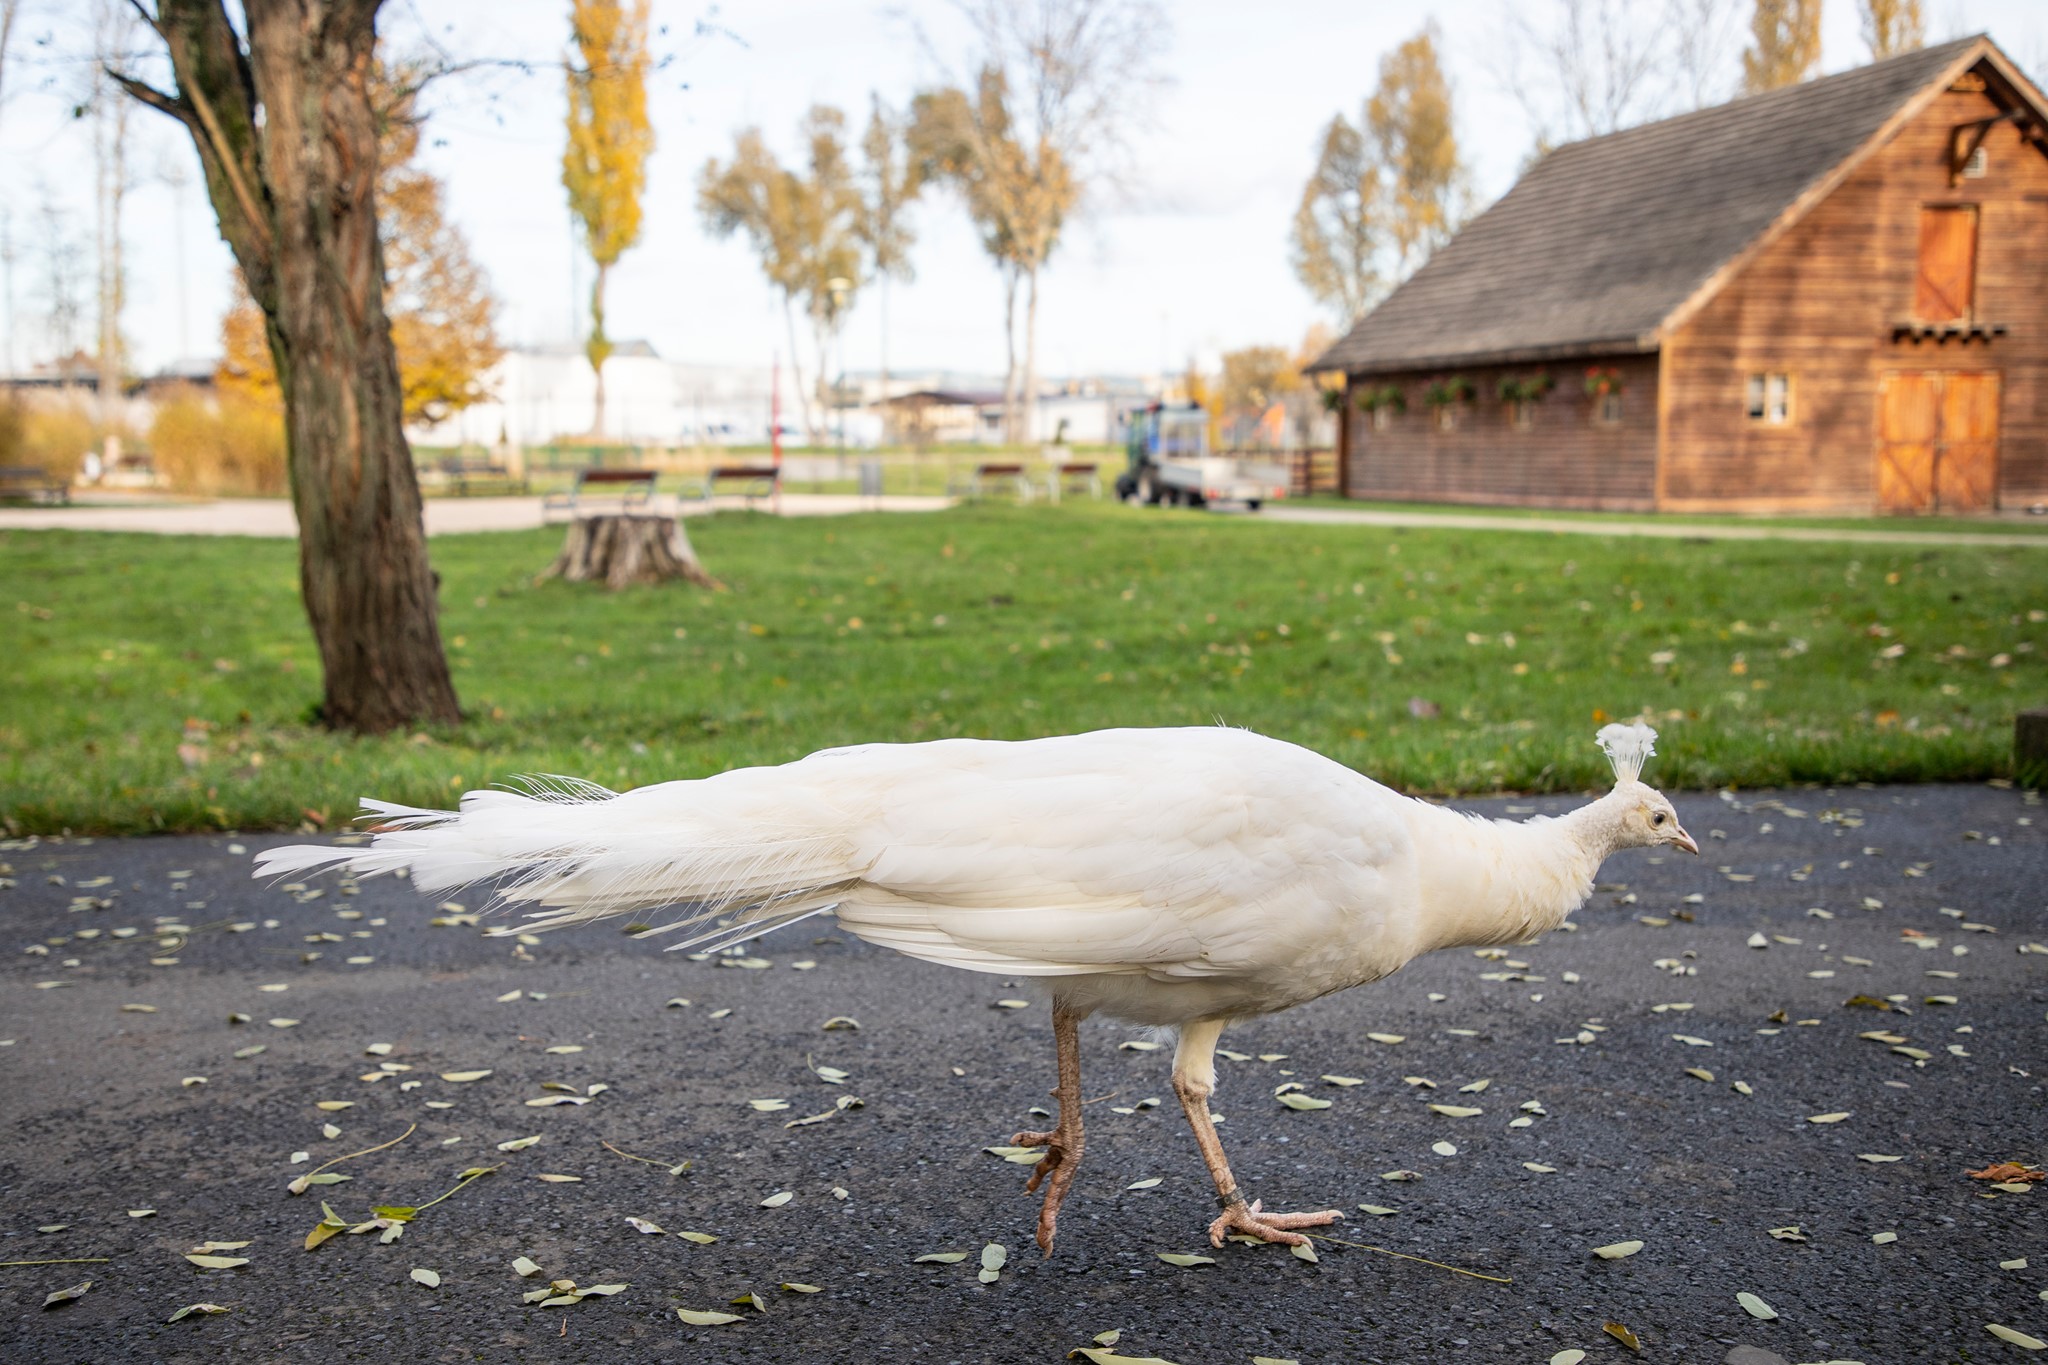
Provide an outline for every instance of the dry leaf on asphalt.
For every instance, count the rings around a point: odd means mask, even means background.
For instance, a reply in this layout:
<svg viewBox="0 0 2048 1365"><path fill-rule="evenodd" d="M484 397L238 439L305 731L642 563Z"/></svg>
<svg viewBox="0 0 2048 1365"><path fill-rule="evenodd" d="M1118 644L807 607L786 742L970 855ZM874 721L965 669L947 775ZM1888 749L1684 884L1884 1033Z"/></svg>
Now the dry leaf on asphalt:
<svg viewBox="0 0 2048 1365"><path fill-rule="evenodd" d="M682 1321L694 1325L719 1325L740 1321L742 1315L713 1310L696 1310L677 1308L677 1315Z"/></svg>

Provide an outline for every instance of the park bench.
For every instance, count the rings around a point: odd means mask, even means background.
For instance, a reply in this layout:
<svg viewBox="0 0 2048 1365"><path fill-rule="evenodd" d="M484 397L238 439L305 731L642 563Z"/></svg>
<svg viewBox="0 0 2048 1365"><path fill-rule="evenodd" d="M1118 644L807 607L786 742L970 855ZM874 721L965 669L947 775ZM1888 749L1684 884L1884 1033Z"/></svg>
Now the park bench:
<svg viewBox="0 0 2048 1365"><path fill-rule="evenodd" d="M528 489L527 480L487 457L448 456L439 461L438 469L445 485L459 495L466 496L476 493L489 492L508 494L524 494Z"/></svg>
<svg viewBox="0 0 2048 1365"><path fill-rule="evenodd" d="M625 515L649 510L657 475L655 470L629 469L585 469L577 471L571 490L547 494L543 502L543 521L552 521L557 513L563 513L570 519L591 515Z"/></svg>
<svg viewBox="0 0 2048 1365"><path fill-rule="evenodd" d="M964 496L972 501L1008 492L1020 502L1029 502L1032 496L1031 482L1025 464L1012 462L984 462L976 466L970 475L949 485L949 496Z"/></svg>
<svg viewBox="0 0 2048 1365"><path fill-rule="evenodd" d="M1061 462L1052 467L1048 479L1048 486L1055 502L1066 493L1085 493L1098 500L1103 494L1098 465L1094 462Z"/></svg>
<svg viewBox="0 0 2048 1365"><path fill-rule="evenodd" d="M0 502L13 501L52 504L69 504L69 484L57 479L36 466L0 466Z"/></svg>
<svg viewBox="0 0 2048 1365"><path fill-rule="evenodd" d="M752 511L761 500L773 498L779 491L781 472L779 467L771 465L727 465L711 467L699 483L687 489L685 495L692 497L708 508L712 505L714 496L725 484L739 484L748 509Z"/></svg>

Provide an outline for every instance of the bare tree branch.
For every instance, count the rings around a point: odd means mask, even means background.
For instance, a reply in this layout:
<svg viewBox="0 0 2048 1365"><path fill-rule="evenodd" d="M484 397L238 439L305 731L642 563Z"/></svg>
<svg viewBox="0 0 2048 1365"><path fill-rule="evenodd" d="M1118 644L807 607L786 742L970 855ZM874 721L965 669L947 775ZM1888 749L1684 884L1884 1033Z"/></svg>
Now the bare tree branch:
<svg viewBox="0 0 2048 1365"><path fill-rule="evenodd" d="M13 28L20 6L21 0L0 0L0 97L4 97L4 78L7 54Z"/></svg>

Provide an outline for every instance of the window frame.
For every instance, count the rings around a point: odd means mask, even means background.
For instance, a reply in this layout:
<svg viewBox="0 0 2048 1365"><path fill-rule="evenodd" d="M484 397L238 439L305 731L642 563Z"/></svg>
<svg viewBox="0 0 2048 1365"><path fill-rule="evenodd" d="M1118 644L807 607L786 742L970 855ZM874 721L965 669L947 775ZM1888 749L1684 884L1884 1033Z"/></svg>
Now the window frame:
<svg viewBox="0 0 2048 1365"><path fill-rule="evenodd" d="M1794 374L1790 371L1763 370L1746 373L1743 394L1743 408L1746 419L1756 425L1775 428L1788 427L1795 424L1797 387Z"/></svg>
<svg viewBox="0 0 2048 1365"><path fill-rule="evenodd" d="M1599 395L1594 403L1592 417L1593 425L1601 427L1617 427L1623 424L1625 410L1622 391L1616 389Z"/></svg>

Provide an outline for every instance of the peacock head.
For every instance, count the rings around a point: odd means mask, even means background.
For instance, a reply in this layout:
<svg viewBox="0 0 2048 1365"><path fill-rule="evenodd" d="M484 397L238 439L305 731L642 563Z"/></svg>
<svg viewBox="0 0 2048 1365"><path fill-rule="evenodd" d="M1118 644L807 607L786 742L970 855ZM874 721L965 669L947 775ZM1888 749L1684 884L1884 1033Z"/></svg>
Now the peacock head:
<svg viewBox="0 0 2048 1365"><path fill-rule="evenodd" d="M1620 806L1621 846L1644 847L1671 844L1697 856L1698 845L1683 828L1669 799L1639 779L1646 761L1654 754L1655 730L1639 720L1629 724L1612 723L1601 728L1595 739L1612 764L1617 781L1611 800Z"/></svg>

